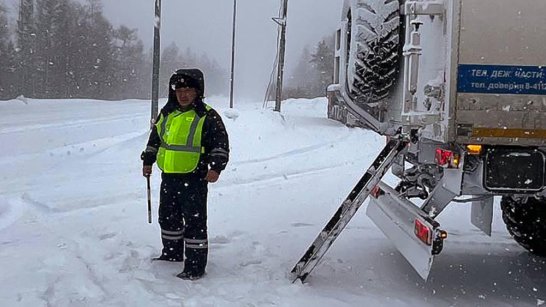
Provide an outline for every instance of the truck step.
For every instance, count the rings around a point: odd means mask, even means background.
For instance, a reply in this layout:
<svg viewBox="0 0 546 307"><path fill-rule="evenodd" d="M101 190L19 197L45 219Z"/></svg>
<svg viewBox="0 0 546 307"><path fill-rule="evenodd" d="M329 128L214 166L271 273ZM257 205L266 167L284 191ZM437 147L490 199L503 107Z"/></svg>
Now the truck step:
<svg viewBox="0 0 546 307"><path fill-rule="evenodd" d="M356 213L361 205L371 193L372 189L376 186L397 157L406 147L408 141L396 138L398 139L391 139L383 149L370 167L364 174L346 198L330 220L291 271L294 282L299 279L303 282L319 262L341 232Z"/></svg>

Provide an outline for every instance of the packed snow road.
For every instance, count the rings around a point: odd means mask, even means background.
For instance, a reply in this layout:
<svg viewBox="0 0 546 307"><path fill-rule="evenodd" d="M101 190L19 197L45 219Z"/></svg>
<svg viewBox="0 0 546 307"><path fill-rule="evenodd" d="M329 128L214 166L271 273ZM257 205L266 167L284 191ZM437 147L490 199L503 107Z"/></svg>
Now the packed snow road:
<svg viewBox="0 0 546 307"><path fill-rule="evenodd" d="M206 278L195 282L183 281L174 276L181 270L180 264L149 262L161 250L158 223L146 224L146 182L142 176L139 155L147 140L149 103L144 101L40 100L23 99L0 102L0 245L1 275L0 306L361 306L365 305L386 306L533 306L545 304L545 260L531 256L510 239L498 214L495 218L493 235L489 239L470 226L467 204L452 205L438 219L450 234L443 252L436 258L429 281L423 281L365 215L363 210L357 214L304 285L290 282L286 275L328 220L385 143L384 139L366 130L347 128L325 118L326 103L324 99L286 101L282 114L262 109L260 103L239 105L236 110L229 110L225 99L208 99L224 118L231 140L231 161L218 183L209 187L209 222L210 258ZM160 172L153 170L153 203L156 211Z"/></svg>

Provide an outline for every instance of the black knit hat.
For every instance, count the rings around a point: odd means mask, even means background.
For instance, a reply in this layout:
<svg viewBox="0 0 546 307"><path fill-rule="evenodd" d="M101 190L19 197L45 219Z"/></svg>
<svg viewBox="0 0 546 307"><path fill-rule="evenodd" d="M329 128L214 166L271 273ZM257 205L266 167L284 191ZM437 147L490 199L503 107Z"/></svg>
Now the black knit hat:
<svg viewBox="0 0 546 307"><path fill-rule="evenodd" d="M193 103L197 110L205 110L204 105L202 100L204 97L204 80L203 73L198 69L179 69L170 77L168 90L169 94L167 102L165 106L161 109L161 113L165 115L177 109L179 104L177 99L175 89L185 87L195 88L197 92L198 98Z"/></svg>
<svg viewBox="0 0 546 307"><path fill-rule="evenodd" d="M198 69L179 69L171 76L169 84L170 88L168 89L173 91L179 88L192 88L196 89L199 97L203 99L204 93L204 80L203 73Z"/></svg>
<svg viewBox="0 0 546 307"><path fill-rule="evenodd" d="M201 88L200 87L198 81L190 77L180 75L176 75L176 77L170 87L174 90L181 88L193 88L197 90Z"/></svg>

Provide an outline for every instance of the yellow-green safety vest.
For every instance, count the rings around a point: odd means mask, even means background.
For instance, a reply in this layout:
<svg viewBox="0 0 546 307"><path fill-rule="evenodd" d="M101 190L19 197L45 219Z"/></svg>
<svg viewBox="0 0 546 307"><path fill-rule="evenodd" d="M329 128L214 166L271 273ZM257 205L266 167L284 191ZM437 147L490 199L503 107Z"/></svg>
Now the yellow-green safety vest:
<svg viewBox="0 0 546 307"><path fill-rule="evenodd" d="M165 173L192 173L197 167L201 154L205 151L201 143L203 126L206 116L202 117L197 116L199 115L192 109L184 112L177 110L168 114L166 118L161 114L156 126L161 142L157 157L157 163L159 168ZM207 110L211 109L209 105L205 105Z"/></svg>

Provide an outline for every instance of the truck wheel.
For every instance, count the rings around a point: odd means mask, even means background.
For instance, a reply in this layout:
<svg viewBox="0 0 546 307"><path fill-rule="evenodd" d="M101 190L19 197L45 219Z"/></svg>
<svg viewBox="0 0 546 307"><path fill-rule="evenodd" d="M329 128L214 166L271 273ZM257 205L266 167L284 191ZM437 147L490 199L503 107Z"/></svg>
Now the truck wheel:
<svg viewBox="0 0 546 307"><path fill-rule="evenodd" d="M542 198L538 199L530 196L527 200L521 199L514 199L509 196L503 196L501 202L501 206L503 215L503 219L506 225L508 231L515 240L518 243L532 253L541 256L546 256L546 199Z"/></svg>
<svg viewBox="0 0 546 307"><path fill-rule="evenodd" d="M369 104L387 98L391 89L395 84L399 70L400 28L399 0L353 0L347 16L350 30L347 75L347 81L350 93L357 101Z"/></svg>

